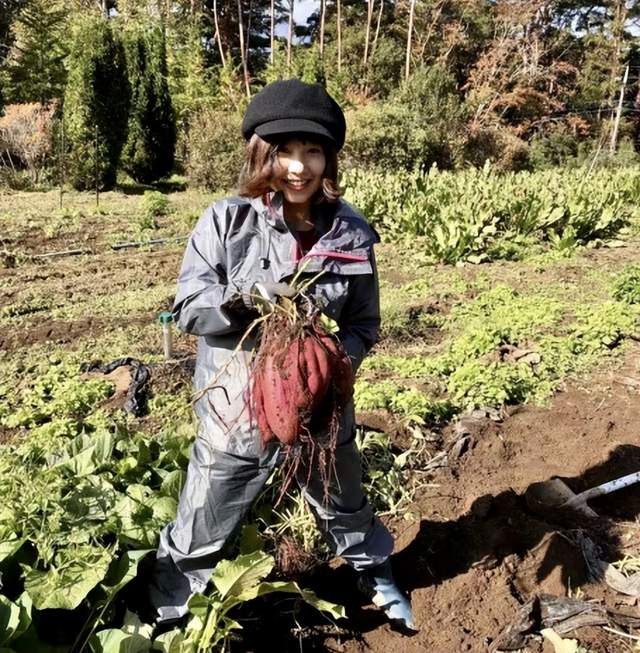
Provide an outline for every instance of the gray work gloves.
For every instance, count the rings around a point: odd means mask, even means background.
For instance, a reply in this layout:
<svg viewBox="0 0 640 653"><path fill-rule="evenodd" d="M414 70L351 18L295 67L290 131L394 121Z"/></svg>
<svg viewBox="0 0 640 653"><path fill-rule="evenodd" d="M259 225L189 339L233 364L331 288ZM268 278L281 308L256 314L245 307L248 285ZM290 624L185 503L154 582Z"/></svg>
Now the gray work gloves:
<svg viewBox="0 0 640 653"><path fill-rule="evenodd" d="M262 314L266 314L272 310L272 305L276 303L278 297L293 297L297 291L288 284L283 282L257 282L251 288L248 294L244 296L245 303L257 310Z"/></svg>
<svg viewBox="0 0 640 653"><path fill-rule="evenodd" d="M296 291L290 286L283 282L259 282L251 286L248 292L234 294L223 306L236 328L243 329L260 315L264 315L270 312L278 297L293 297Z"/></svg>

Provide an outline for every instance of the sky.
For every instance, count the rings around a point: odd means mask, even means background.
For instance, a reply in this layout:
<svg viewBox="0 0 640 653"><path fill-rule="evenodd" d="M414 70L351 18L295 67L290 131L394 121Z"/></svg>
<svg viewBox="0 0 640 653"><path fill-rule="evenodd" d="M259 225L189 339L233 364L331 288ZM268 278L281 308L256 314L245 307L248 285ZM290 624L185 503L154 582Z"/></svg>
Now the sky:
<svg viewBox="0 0 640 653"><path fill-rule="evenodd" d="M319 0L296 0L294 6L294 20L295 24L305 25L308 17L315 9L319 8L320 3ZM276 29L276 34L279 36L287 36L288 26L286 22L278 25Z"/></svg>
<svg viewBox="0 0 640 653"><path fill-rule="evenodd" d="M294 21L297 23L303 24L306 22L307 18L312 12L314 9L318 8L320 3L319 0L298 0L294 6Z"/></svg>

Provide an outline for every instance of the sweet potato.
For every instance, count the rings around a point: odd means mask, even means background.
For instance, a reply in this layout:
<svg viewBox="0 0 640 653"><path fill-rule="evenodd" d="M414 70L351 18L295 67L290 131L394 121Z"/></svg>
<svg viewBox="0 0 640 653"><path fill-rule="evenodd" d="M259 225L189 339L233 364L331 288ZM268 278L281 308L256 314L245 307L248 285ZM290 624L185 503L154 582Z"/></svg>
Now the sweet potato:
<svg viewBox="0 0 640 653"><path fill-rule="evenodd" d="M262 401L267 423L272 433L284 444L292 444L298 435L300 419L299 414L302 401L301 395L302 381L299 362L300 344L299 340L293 340L285 350L266 356L261 373L256 380L261 387Z"/></svg>
<svg viewBox="0 0 640 653"><path fill-rule="evenodd" d="M318 336L321 343L328 350L331 363L331 380L335 395L336 400L340 408L344 407L349 401L353 395L354 387L354 374L352 365L350 359L346 353L333 337L326 333L323 333Z"/></svg>
<svg viewBox="0 0 640 653"><path fill-rule="evenodd" d="M274 311L264 322L252 370L252 410L264 444L275 437L286 446L302 444L312 449L324 450L335 446L340 412L351 398L353 391L353 374L350 361L339 342L323 329L318 311L289 311Z"/></svg>
<svg viewBox="0 0 640 653"><path fill-rule="evenodd" d="M252 385L253 399L253 411L257 427L261 435L262 444L264 445L276 438L270 427L265 413L262 389L262 383L255 383L255 377Z"/></svg>
<svg viewBox="0 0 640 653"><path fill-rule="evenodd" d="M309 409L312 411L317 408L328 391L331 378L331 362L327 351L314 335L306 335L304 339L302 352L304 357L304 365L306 373L306 378L302 380L306 387L307 391L310 396L310 402Z"/></svg>

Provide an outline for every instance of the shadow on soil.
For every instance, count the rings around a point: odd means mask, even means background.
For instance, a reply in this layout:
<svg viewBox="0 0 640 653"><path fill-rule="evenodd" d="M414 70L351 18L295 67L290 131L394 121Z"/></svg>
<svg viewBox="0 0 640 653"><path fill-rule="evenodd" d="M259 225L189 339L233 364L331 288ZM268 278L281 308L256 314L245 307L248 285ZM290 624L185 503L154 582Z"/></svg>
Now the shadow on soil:
<svg viewBox="0 0 640 653"><path fill-rule="evenodd" d="M474 569L484 572L505 565L507 572L513 574L513 590L522 603L553 577L554 582L576 589L589 580L588 570L579 546L571 536L582 532L597 544L603 560L612 561L622 558L617 521L633 521L640 513L640 484L588 502L600 517L594 520L571 512L554 509L531 511L524 496L509 489L497 495L485 495L477 499L466 514L454 521L439 522L423 519L413 540L393 557L394 572L399 585L408 592L438 584ZM283 623L288 610L277 610L272 614L264 614L264 605L259 608L260 619L253 629L251 617L246 624L242 643L234 643L233 651L255 651L271 649L298 651L303 639L305 650L332 650L330 643L362 638L361 634L377 629L386 622L384 615L368 606L356 590L356 573L345 564L333 570L322 567L300 582L324 598L346 606L349 631L332 626L317 613L304 607L295 617L304 627L299 630L300 642L289 629L276 627L277 622ZM640 469L640 446L623 445L616 448L607 460L576 477L562 477L575 494ZM265 623L271 623L271 639L267 648L259 638Z"/></svg>

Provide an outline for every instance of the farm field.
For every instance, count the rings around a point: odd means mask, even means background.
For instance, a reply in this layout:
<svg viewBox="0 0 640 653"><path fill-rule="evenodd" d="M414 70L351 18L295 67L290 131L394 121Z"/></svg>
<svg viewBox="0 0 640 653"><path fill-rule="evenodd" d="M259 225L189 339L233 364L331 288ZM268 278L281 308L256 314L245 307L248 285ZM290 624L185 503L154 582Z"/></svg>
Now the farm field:
<svg viewBox="0 0 640 653"><path fill-rule="evenodd" d="M427 225L412 238L383 241L378 250L383 320L382 337L360 371L356 392L360 444L370 498L397 537L394 566L399 584L410 592L419 632L407 638L357 595L353 571L328 557L295 493L275 511L270 508L274 483L256 507L239 545L240 552L251 538L261 543L252 554L274 556L274 579L294 580L323 599L345 607L347 620L308 608L291 593L243 603L231 615L242 627L227 642L231 651L303 650L440 652L515 650L539 653L554 650L538 633L545 626L578 643L580 653L634 652L640 627L636 589L618 590L640 567L640 485L590 502L601 518L588 518L542 506L535 499L536 484L560 475L575 493L640 469L640 242L637 207L623 197L621 184L616 214L591 216L581 224L577 208L557 235L533 246L534 218L507 247L511 224L500 211L477 224L469 219L438 237L431 249L419 238L433 236ZM172 240L185 236L212 196L193 191L171 192L167 204L134 188L101 195L99 211L91 194L65 194L61 211L57 192L0 194L0 574L0 651L150 651L150 633L125 612L126 586L142 553L152 549L160 526L172 519L193 430L189 401L195 338L175 334L175 358L164 362L158 313L170 308L184 243ZM82 364L113 361L125 357L137 358L151 368L150 395L143 416L123 415L123 385L82 371ZM579 628L565 632L549 597L568 600ZM155 650L181 651L180 644L176 632L155 643ZM168 239L162 244L113 250L114 243ZM87 251L77 256L33 258L73 248ZM603 203L610 189L591 193ZM582 207L589 189L573 198ZM560 219L546 212L548 227ZM489 244L498 231L507 239ZM443 176L439 192L450 192Z"/></svg>

